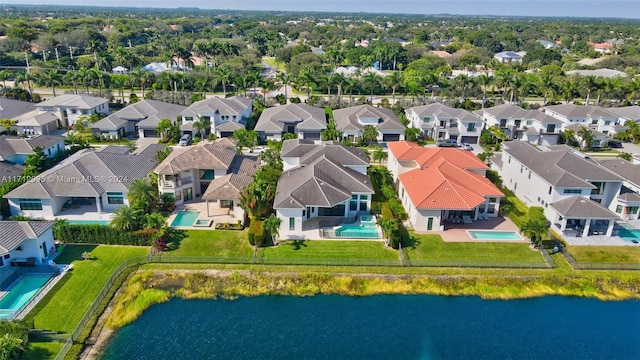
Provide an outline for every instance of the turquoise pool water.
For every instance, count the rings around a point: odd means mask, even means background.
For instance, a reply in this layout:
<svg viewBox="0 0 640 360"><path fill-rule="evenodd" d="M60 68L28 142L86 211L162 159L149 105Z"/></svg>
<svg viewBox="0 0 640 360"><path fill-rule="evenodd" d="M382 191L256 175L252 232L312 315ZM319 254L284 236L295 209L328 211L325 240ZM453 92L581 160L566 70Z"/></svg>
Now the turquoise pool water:
<svg viewBox="0 0 640 360"><path fill-rule="evenodd" d="M622 238L624 241L631 242L634 240L640 242L640 229L622 229L618 234L618 236Z"/></svg>
<svg viewBox="0 0 640 360"><path fill-rule="evenodd" d="M341 226L334 231L338 237L349 238L380 238L380 235L374 223L364 223L361 225L345 225Z"/></svg>
<svg viewBox="0 0 640 360"><path fill-rule="evenodd" d="M172 227L178 227L182 226L189 227L193 226L201 213L197 211L180 211L173 220L171 224Z"/></svg>
<svg viewBox="0 0 640 360"><path fill-rule="evenodd" d="M360 218L360 222L363 223L375 223L376 221L375 217L372 215L361 215Z"/></svg>
<svg viewBox="0 0 640 360"><path fill-rule="evenodd" d="M50 275L27 275L20 279L9 291L5 296L0 299L0 319L8 319L12 318L14 314L22 309L40 290L46 283L50 279Z"/></svg>
<svg viewBox="0 0 640 360"><path fill-rule="evenodd" d="M109 225L110 221L111 220L67 220L68 224L73 225Z"/></svg>
<svg viewBox="0 0 640 360"><path fill-rule="evenodd" d="M520 235L514 231L477 231L469 230L468 233L471 238L475 240L522 240Z"/></svg>

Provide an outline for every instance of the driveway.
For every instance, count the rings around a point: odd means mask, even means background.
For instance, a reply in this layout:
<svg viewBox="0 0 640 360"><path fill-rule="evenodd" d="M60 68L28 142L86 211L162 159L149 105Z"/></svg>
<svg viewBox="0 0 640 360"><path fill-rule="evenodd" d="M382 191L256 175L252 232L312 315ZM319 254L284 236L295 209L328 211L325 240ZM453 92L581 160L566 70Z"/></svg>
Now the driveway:
<svg viewBox="0 0 640 360"><path fill-rule="evenodd" d="M638 145L631 143L624 142L622 143L623 149L619 149L617 150L621 150L627 153L634 154L640 154L640 148Z"/></svg>

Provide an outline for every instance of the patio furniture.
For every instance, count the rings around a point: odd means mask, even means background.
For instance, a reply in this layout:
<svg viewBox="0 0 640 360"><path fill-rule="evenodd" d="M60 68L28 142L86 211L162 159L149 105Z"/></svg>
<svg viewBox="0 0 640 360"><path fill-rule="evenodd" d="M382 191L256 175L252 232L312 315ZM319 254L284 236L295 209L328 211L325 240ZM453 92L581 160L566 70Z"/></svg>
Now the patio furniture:
<svg viewBox="0 0 640 360"><path fill-rule="evenodd" d="M466 224L472 224L473 222L470 217L471 216L463 216L463 223Z"/></svg>

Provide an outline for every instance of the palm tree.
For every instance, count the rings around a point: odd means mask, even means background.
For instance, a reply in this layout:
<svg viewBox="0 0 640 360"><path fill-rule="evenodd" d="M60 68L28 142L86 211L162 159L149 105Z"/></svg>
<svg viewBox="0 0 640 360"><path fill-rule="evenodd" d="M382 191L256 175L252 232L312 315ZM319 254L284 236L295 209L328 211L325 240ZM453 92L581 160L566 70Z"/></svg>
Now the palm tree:
<svg viewBox="0 0 640 360"><path fill-rule="evenodd" d="M307 103L311 97L312 86L316 86L315 81L316 75L310 67L305 65L301 69L298 75L297 80L299 86L306 87L307 91Z"/></svg>
<svg viewBox="0 0 640 360"><path fill-rule="evenodd" d="M133 70L129 74L131 81L139 84L142 94L142 99L145 100L145 91L146 85L151 79L155 77L151 72L140 69Z"/></svg>
<svg viewBox="0 0 640 360"><path fill-rule="evenodd" d="M485 108L486 104L487 90L488 85L492 82L493 78L494 77L491 77L486 74L482 74L478 76L475 79L480 86L482 87L483 93L482 104L482 108Z"/></svg>
<svg viewBox="0 0 640 360"><path fill-rule="evenodd" d="M385 79L387 86L391 88L392 90L392 105L396 104L395 103L395 95L397 90L402 86L403 82L402 74L398 71L394 71L391 75L387 76Z"/></svg>
<svg viewBox="0 0 640 360"><path fill-rule="evenodd" d="M543 106L547 106L547 100L549 96L553 99L559 93L559 88L557 78L555 75L549 72L544 72L538 77L537 86L539 90L544 96L543 102Z"/></svg>
<svg viewBox="0 0 640 360"><path fill-rule="evenodd" d="M365 88L370 90L370 103L373 104L373 94L376 89L380 86L381 81L381 77L375 73L374 72L370 72L363 76L362 82Z"/></svg>
<svg viewBox="0 0 640 360"><path fill-rule="evenodd" d="M128 188L128 193L127 198L130 204L142 204L147 213L148 211L154 208L157 201L158 196L157 191L157 187L152 184L149 178L138 178L133 180L130 184Z"/></svg>
<svg viewBox="0 0 640 360"><path fill-rule="evenodd" d="M140 214L139 211L126 205L116 208L113 213L114 215L110 222L111 227L117 230L123 231L127 231L136 230L138 227L138 219Z"/></svg>
<svg viewBox="0 0 640 360"><path fill-rule="evenodd" d="M592 146L595 139L595 137L590 129L582 125L577 133L577 135L581 138L581 142L583 146L583 149L587 149L591 147Z"/></svg>
<svg viewBox="0 0 640 360"><path fill-rule="evenodd" d="M382 161L387 159L388 157L388 153L384 151L382 147L378 146L377 145L372 155L372 157L374 161L378 161L378 163L380 166Z"/></svg>
<svg viewBox="0 0 640 360"><path fill-rule="evenodd" d="M502 89L502 101L504 101L507 93L511 92L511 97L510 104L512 103L513 93L513 85L515 78L515 70L509 67L505 67L495 71L495 79L496 85Z"/></svg>
<svg viewBox="0 0 640 360"><path fill-rule="evenodd" d="M215 70L215 74L222 84L223 90L223 95L226 99L226 89L233 72L233 69L227 64L223 64Z"/></svg>
<svg viewBox="0 0 640 360"><path fill-rule="evenodd" d="M408 141L416 141L418 137L421 133L421 129L412 127L407 127L405 130L405 139Z"/></svg>
<svg viewBox="0 0 640 360"><path fill-rule="evenodd" d="M83 67L81 67L77 72L77 77L82 83L85 88L87 94L89 94L89 82L90 84L92 78L92 74L91 71Z"/></svg>
<svg viewBox="0 0 640 360"><path fill-rule="evenodd" d="M158 212L153 212L155 213L145 214L142 220L144 221L143 227L147 229L159 229L163 227L166 223L166 219L165 218L162 214Z"/></svg>
<svg viewBox="0 0 640 360"><path fill-rule="evenodd" d="M52 69L48 71L43 73L43 77L46 83L52 87L53 96L55 97L56 95L56 85L61 85L62 83L62 75L58 73L56 69Z"/></svg>
<svg viewBox="0 0 640 360"><path fill-rule="evenodd" d="M370 143L376 140L378 136L378 130L375 126L371 125L365 125L363 129L363 133L362 134L363 140L367 142L368 143Z"/></svg>
<svg viewBox="0 0 640 360"><path fill-rule="evenodd" d="M596 78L595 76L586 76L581 79L581 84L584 88L586 93L585 103L587 106L590 105L590 98L592 91L597 90L600 86L599 82Z"/></svg>
<svg viewBox="0 0 640 360"><path fill-rule="evenodd" d="M279 232L282 221L281 219L274 215L267 217L262 224L263 231L267 232L271 234L273 246L278 244L277 240L279 235Z"/></svg>
<svg viewBox="0 0 640 360"><path fill-rule="evenodd" d="M577 86L575 81L569 78L567 78L562 84L562 90L561 90L564 97L565 103L568 103L573 100L578 93Z"/></svg>
<svg viewBox="0 0 640 360"><path fill-rule="evenodd" d="M166 118L164 118L159 121L156 131L160 134L161 134L162 138L166 139L168 136L168 132L173 126L173 124L170 119Z"/></svg>
<svg viewBox="0 0 640 360"><path fill-rule="evenodd" d="M534 207L529 208L529 214L527 219L521 226L520 231L526 236L531 239L532 243L538 248L542 243L543 237L548 234L549 224L544 214L544 209L540 207Z"/></svg>
<svg viewBox="0 0 640 360"><path fill-rule="evenodd" d="M198 120L194 121L192 124L194 131L199 132L200 134L201 139L205 139L206 135L210 131L211 127L211 121L209 117L206 117L198 115Z"/></svg>
<svg viewBox="0 0 640 360"><path fill-rule="evenodd" d="M17 75L15 83L18 84L27 83L31 99L33 99L33 93L32 82L36 80L36 76L33 74L28 72L24 72Z"/></svg>
<svg viewBox="0 0 640 360"><path fill-rule="evenodd" d="M6 88L6 80L10 79L11 77L11 72L7 69L5 69L0 71L0 80L2 80L3 84L3 88Z"/></svg>
<svg viewBox="0 0 640 360"><path fill-rule="evenodd" d="M381 228L382 229L385 236L385 246L389 246L391 239L392 234L399 229L399 223L397 219L389 218L381 218L381 219L377 221L377 223Z"/></svg>

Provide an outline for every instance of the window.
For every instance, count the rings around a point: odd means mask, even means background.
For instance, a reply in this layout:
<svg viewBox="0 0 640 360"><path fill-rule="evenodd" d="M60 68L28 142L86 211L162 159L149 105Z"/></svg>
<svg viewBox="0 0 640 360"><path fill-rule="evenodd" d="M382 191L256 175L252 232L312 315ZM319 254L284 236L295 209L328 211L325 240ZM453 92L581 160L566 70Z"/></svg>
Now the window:
<svg viewBox="0 0 640 360"><path fill-rule="evenodd" d="M21 210L42 210L42 200L40 199L28 199L24 198L26 199L18 199L19 205Z"/></svg>
<svg viewBox="0 0 640 360"><path fill-rule="evenodd" d="M473 123L469 123L467 127L467 131L470 132L474 132L476 131L475 129L475 125L477 124Z"/></svg>
<svg viewBox="0 0 640 360"><path fill-rule="evenodd" d="M555 124L548 124L546 128L546 132L549 133L554 133L555 131Z"/></svg>
<svg viewBox="0 0 640 360"><path fill-rule="evenodd" d="M531 170L529 170L528 175L528 179L531 179Z"/></svg>
<svg viewBox="0 0 640 360"><path fill-rule="evenodd" d="M527 126L529 126L533 125L533 120L527 120L526 123Z"/></svg>
<svg viewBox="0 0 640 360"><path fill-rule="evenodd" d="M548 194L550 195L552 192L552 188L553 187L549 186Z"/></svg>
<svg viewBox="0 0 640 360"><path fill-rule="evenodd" d="M107 203L110 204L124 204L124 197L122 193L120 192L107 192Z"/></svg>
<svg viewBox="0 0 640 360"><path fill-rule="evenodd" d="M357 211L358 197L358 195L352 195L352 197L349 204L349 210L352 211Z"/></svg>
<svg viewBox="0 0 640 360"><path fill-rule="evenodd" d="M500 119L500 126L501 128L505 128L507 123L507 119Z"/></svg>
<svg viewBox="0 0 640 360"><path fill-rule="evenodd" d="M621 213L622 212L623 206L621 205L617 205L615 212L617 213Z"/></svg>
<svg viewBox="0 0 640 360"><path fill-rule="evenodd" d="M290 217L289 220L289 230L295 230L295 219L294 217Z"/></svg>
<svg viewBox="0 0 640 360"><path fill-rule="evenodd" d="M233 200L220 200L220 207L223 208L232 208L233 206Z"/></svg>
<svg viewBox="0 0 640 360"><path fill-rule="evenodd" d="M187 116L183 119L186 121L192 121L195 119L191 116Z"/></svg>
<svg viewBox="0 0 640 360"><path fill-rule="evenodd" d="M367 202L365 201L361 201L360 204L360 211L367 211Z"/></svg>
<svg viewBox="0 0 640 360"><path fill-rule="evenodd" d="M605 124L603 125L608 126L611 124L611 121L605 121Z"/></svg>
<svg viewBox="0 0 640 360"><path fill-rule="evenodd" d="M580 189L564 189L563 192L563 194L579 194L583 191Z"/></svg>
<svg viewBox="0 0 640 360"><path fill-rule="evenodd" d="M305 217L306 215L306 210L302 210L302 216Z"/></svg>
<svg viewBox="0 0 640 360"><path fill-rule="evenodd" d="M632 207L628 207L628 213L631 214L637 214L639 209L639 207L634 206Z"/></svg>
<svg viewBox="0 0 640 360"><path fill-rule="evenodd" d="M423 122L427 123L430 122L431 118L430 120L430 117L424 117L423 120Z"/></svg>
<svg viewBox="0 0 640 360"><path fill-rule="evenodd" d="M592 120L591 123L593 125L597 125L598 124L598 120L596 119L597 120Z"/></svg>
<svg viewBox="0 0 640 360"><path fill-rule="evenodd" d="M522 173L524 168L522 164L521 166L520 173Z"/></svg>
<svg viewBox="0 0 640 360"><path fill-rule="evenodd" d="M360 195L360 200L368 200L368 195L364 194L365 195Z"/></svg>
<svg viewBox="0 0 640 360"><path fill-rule="evenodd" d="M511 161L511 156L509 156L508 161L509 164Z"/></svg>
<svg viewBox="0 0 640 360"><path fill-rule="evenodd" d="M214 171L215 170L201 170L199 171L200 175L200 179L203 180L211 180L215 178Z"/></svg>

